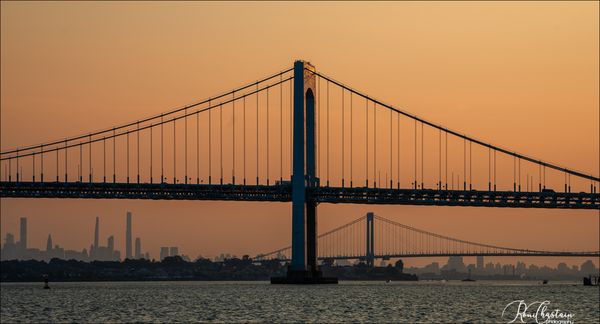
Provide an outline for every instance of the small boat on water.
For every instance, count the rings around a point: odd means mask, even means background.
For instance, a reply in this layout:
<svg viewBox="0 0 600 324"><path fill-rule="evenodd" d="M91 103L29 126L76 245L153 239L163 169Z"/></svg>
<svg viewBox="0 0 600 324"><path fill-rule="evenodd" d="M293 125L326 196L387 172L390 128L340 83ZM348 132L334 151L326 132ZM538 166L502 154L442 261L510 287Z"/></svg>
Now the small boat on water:
<svg viewBox="0 0 600 324"><path fill-rule="evenodd" d="M542 284L548 284L548 280L546 279L545 278L542 282Z"/></svg>
<svg viewBox="0 0 600 324"><path fill-rule="evenodd" d="M583 285L586 286L599 286L600 284L600 277L596 276L592 277L591 275L587 277L584 277L583 280Z"/></svg>

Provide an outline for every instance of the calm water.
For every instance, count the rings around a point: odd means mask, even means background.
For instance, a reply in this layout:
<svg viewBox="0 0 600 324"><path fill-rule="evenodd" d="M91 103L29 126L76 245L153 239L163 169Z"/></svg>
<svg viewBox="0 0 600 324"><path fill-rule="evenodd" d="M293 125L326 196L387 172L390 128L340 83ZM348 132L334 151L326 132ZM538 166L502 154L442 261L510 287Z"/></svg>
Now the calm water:
<svg viewBox="0 0 600 324"><path fill-rule="evenodd" d="M42 283L17 283L1 284L1 322L191 322L206 321L229 322L398 322L475 322L502 323L511 319L501 317L502 311L509 302L523 299L527 303L546 300L551 302L549 309L558 308L573 314L574 323L598 323L600 315L599 289L595 287L583 287L580 283L552 282L546 286L536 282L479 281L470 283L464 282L397 282L387 284L382 282L343 282L338 285L316 286L287 286L271 285L266 282L159 282L51 283L51 290L42 290Z"/></svg>

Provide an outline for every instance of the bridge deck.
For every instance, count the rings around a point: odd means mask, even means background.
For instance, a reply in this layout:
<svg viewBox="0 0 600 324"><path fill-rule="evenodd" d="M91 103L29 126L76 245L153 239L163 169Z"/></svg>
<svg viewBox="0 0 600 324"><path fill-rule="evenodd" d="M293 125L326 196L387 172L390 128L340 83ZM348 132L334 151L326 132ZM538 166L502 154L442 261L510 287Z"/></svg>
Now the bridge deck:
<svg viewBox="0 0 600 324"><path fill-rule="evenodd" d="M69 182L0 182L0 198L70 198L180 200L254 201L291 202L291 187L287 185L268 185L197 184L99 183ZM600 194L582 193L493 191L459 190L404 189L319 187L309 190L308 194L320 203L412 205L493 207L536 208L590 209L600 209Z"/></svg>

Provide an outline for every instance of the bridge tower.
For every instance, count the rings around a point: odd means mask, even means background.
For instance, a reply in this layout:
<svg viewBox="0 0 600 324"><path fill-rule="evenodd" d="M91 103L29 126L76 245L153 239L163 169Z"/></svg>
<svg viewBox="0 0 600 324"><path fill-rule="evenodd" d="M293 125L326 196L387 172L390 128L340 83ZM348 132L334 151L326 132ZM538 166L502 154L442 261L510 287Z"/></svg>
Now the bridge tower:
<svg viewBox="0 0 600 324"><path fill-rule="evenodd" d="M337 278L324 278L317 262L317 205L310 193L312 188L318 187L319 183L316 173L315 111L316 85L315 68L309 62L298 60L294 64L294 70L293 145L292 203L292 259L286 277L275 277L271 279L271 283L306 284L329 283L337 283Z"/></svg>
<svg viewBox="0 0 600 324"><path fill-rule="evenodd" d="M366 259L368 267L374 267L374 254L375 256L374 249L374 212L369 212L366 216Z"/></svg>

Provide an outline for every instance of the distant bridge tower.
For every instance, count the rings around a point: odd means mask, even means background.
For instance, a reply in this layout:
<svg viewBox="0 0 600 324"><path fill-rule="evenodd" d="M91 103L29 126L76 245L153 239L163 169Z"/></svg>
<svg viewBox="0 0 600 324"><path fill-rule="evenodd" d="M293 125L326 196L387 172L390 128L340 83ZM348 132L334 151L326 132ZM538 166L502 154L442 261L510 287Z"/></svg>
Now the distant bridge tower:
<svg viewBox="0 0 600 324"><path fill-rule="evenodd" d="M310 63L299 60L294 63L294 96L293 119L293 163L292 186L292 261L285 278L272 278L271 283L307 283L311 284L318 283L338 283L336 278L323 278L317 263L317 212L316 203L309 193L311 189L318 186L319 181L316 175L315 111L316 81L315 68Z"/></svg>
<svg viewBox="0 0 600 324"><path fill-rule="evenodd" d="M374 212L369 212L366 216L366 260L368 266L373 267L374 265L374 258L375 254L374 249Z"/></svg>

